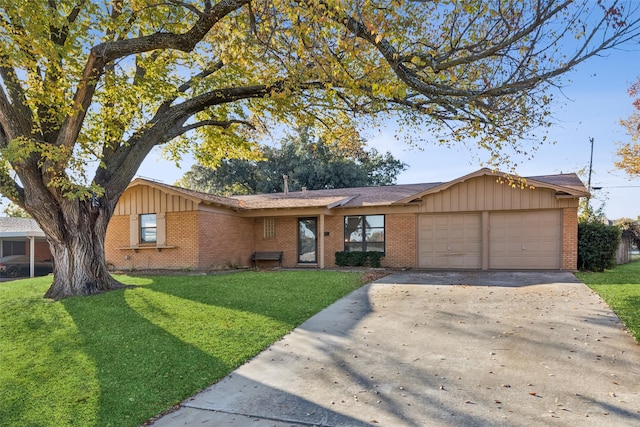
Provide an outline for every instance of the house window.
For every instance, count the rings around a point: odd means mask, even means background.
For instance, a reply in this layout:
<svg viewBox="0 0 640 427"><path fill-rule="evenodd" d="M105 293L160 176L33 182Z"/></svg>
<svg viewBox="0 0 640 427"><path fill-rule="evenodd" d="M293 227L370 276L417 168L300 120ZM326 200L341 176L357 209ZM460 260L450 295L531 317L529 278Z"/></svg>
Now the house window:
<svg viewBox="0 0 640 427"><path fill-rule="evenodd" d="M362 216L345 216L344 231L344 250L348 252L363 252L372 251L385 253L385 219L384 215L364 215Z"/></svg>
<svg viewBox="0 0 640 427"><path fill-rule="evenodd" d="M264 218L264 226L263 233L264 239L274 239L276 236L275 218Z"/></svg>
<svg viewBox="0 0 640 427"><path fill-rule="evenodd" d="M140 243L144 244L149 243L157 243L157 219L156 214L141 214L140 217Z"/></svg>
<svg viewBox="0 0 640 427"><path fill-rule="evenodd" d="M3 240L2 243L2 256L17 255L27 255L26 248L26 241L13 241Z"/></svg>

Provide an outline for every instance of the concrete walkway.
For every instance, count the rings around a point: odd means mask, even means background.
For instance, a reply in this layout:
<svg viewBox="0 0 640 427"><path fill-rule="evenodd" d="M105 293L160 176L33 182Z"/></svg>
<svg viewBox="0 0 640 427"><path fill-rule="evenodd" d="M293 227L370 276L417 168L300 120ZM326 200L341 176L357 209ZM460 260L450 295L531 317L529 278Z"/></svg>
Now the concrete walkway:
<svg viewBox="0 0 640 427"><path fill-rule="evenodd" d="M326 309L224 379L183 403L180 409L157 420L153 426L229 426L234 427L353 426L640 426L640 348L605 303L570 273L462 272L458 273L407 273L391 275L364 287Z"/></svg>

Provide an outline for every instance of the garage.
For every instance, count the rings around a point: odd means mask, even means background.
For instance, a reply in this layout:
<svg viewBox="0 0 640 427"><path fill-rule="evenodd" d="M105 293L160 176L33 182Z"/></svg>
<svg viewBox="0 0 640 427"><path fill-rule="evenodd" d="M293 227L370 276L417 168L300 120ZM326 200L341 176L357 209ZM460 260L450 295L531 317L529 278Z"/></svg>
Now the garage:
<svg viewBox="0 0 640 427"><path fill-rule="evenodd" d="M502 269L525 270L575 270L577 263L577 248L578 232L577 215L580 198L590 196L576 174L546 175L526 178L521 182L507 180L506 175L497 175L484 169L452 181L436 185L412 196L406 197L397 203L413 204L419 208L416 217L416 248L415 264L418 268L498 270Z"/></svg>
<svg viewBox="0 0 640 427"><path fill-rule="evenodd" d="M447 214L419 215L419 254L418 259L420 268L450 268L479 269L482 265L482 240L481 213L453 213Z"/></svg>
<svg viewBox="0 0 640 427"><path fill-rule="evenodd" d="M546 269L553 270L561 268L562 233L562 218L560 210L486 212L438 214L420 215L418 219L419 228L418 251L419 268L500 269Z"/></svg>
<svg viewBox="0 0 640 427"><path fill-rule="evenodd" d="M560 269L562 233L561 214L560 210L543 210L539 211L497 212L489 214L489 268L494 269Z"/></svg>

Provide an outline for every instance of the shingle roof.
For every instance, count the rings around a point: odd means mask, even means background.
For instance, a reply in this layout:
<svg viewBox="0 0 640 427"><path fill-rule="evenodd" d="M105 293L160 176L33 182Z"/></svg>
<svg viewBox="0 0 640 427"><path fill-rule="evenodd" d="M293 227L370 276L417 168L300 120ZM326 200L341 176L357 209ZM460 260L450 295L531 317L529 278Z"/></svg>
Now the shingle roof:
<svg viewBox="0 0 640 427"><path fill-rule="evenodd" d="M0 236L9 237L45 236L43 232L35 220L31 218L11 217L0 217Z"/></svg>
<svg viewBox="0 0 640 427"><path fill-rule="evenodd" d="M286 195L282 193L272 193L252 195L237 195L226 197L200 192L140 178L133 181L132 185L145 184L161 188L169 192L182 195L200 202L222 206L237 210L279 209L296 208L308 208L319 207L324 208L347 207L384 206L395 204L408 203L429 193L440 191L456 183L475 176L486 175L505 175L485 168L460 178L446 182L407 184L373 187L361 187L290 192ZM577 197L588 196L587 189L575 173L569 174L549 175L526 177L527 181L549 186L559 191L564 191Z"/></svg>
<svg viewBox="0 0 640 427"><path fill-rule="evenodd" d="M289 192L286 196L282 193L276 193L253 195L240 195L232 197L240 201L245 209L285 208L290 207L338 207L386 206L407 197L438 185L440 183L424 183L422 184L410 184L374 187L364 187L318 190L310 190L306 192Z"/></svg>
<svg viewBox="0 0 640 427"><path fill-rule="evenodd" d="M527 180L533 180L549 184L560 187L565 187L572 190L580 192L586 192L588 191L578 176L574 172L569 174L547 175L539 176L527 177Z"/></svg>

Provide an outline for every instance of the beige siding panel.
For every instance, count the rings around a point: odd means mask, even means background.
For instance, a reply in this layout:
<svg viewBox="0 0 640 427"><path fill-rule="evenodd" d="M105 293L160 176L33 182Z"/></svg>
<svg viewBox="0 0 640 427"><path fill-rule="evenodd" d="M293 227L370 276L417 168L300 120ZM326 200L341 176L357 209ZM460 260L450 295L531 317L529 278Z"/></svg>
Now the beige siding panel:
<svg viewBox="0 0 640 427"><path fill-rule="evenodd" d="M168 203L167 198L165 194L162 194L162 196L160 199L160 207L159 212L168 212Z"/></svg>
<svg viewBox="0 0 640 427"><path fill-rule="evenodd" d="M560 269L562 238L562 223L560 210L545 210L541 211L515 212L491 212L489 219L489 268L494 269Z"/></svg>
<svg viewBox="0 0 640 427"><path fill-rule="evenodd" d="M452 214L419 215L419 221L418 264L420 268L453 268L476 269L481 267L481 250L482 246L481 239L481 215L477 213L459 213Z"/></svg>
<svg viewBox="0 0 640 427"><path fill-rule="evenodd" d="M513 188L507 184L499 184L494 176L482 176L458 183L442 191L424 196L420 211L424 213L469 212L486 210L491 211L501 211L531 209L553 209L566 206L567 201L556 198L556 191L546 188L526 189Z"/></svg>
<svg viewBox="0 0 640 427"><path fill-rule="evenodd" d="M139 216L134 214L135 215L130 215L130 222L129 235L130 233L129 240L130 246L136 246L138 245L139 237Z"/></svg>
<svg viewBox="0 0 640 427"><path fill-rule="evenodd" d="M143 208L142 199L142 192L140 188L136 188L134 193L135 197L135 198L132 205L132 209L137 209L132 212L132 214L135 213L143 212L144 206Z"/></svg>
<svg viewBox="0 0 640 427"><path fill-rule="evenodd" d="M166 233L166 213L158 213L156 217L157 223L156 222L157 238L157 246L164 246L167 244Z"/></svg>
<svg viewBox="0 0 640 427"><path fill-rule="evenodd" d="M145 213L176 212L192 211L198 209L198 205L192 200L175 195L168 194L160 190L144 186L137 186L127 190L120 198L113 215L137 215Z"/></svg>
<svg viewBox="0 0 640 427"><path fill-rule="evenodd" d="M163 194L158 189L154 189L154 212L166 212L164 211L163 211L161 206L162 204L161 202Z"/></svg>

